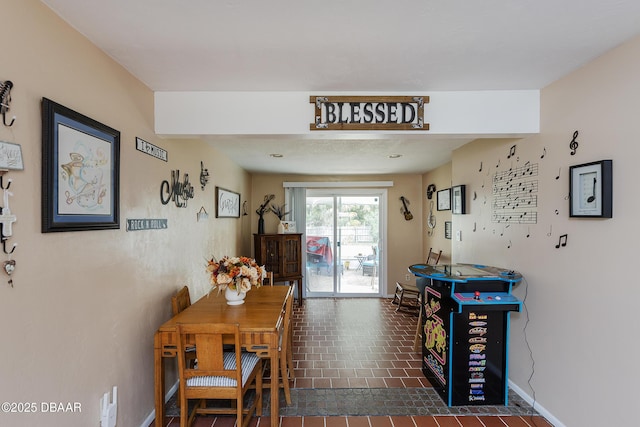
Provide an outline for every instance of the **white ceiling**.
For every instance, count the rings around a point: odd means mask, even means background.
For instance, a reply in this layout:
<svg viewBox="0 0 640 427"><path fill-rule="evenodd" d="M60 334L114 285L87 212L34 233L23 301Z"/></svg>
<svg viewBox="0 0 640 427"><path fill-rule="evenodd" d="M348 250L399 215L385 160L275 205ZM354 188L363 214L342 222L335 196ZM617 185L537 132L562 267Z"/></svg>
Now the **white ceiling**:
<svg viewBox="0 0 640 427"><path fill-rule="evenodd" d="M640 32L640 0L546 0L528 1L506 0L405 0L383 1L359 0L326 0L315 2L300 0L40 0L154 91L275 91L330 92L402 92L541 89ZM469 140L394 135L375 139L341 136L333 140L278 138L272 136L231 139L210 136L211 143L249 170L293 173L338 174L424 172L449 161L451 151ZM267 155L281 152L285 157L274 160ZM403 154L399 159L388 159L389 154Z"/></svg>

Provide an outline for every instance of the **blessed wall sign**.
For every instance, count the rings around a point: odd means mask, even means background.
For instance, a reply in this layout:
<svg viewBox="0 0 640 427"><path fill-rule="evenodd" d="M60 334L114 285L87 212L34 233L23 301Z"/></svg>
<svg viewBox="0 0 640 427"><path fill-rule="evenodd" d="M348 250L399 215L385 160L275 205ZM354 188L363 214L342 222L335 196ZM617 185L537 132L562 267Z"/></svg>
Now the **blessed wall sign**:
<svg viewBox="0 0 640 427"><path fill-rule="evenodd" d="M310 123L310 130L417 130L429 130L429 124L424 122L424 104L429 102L429 96L310 96L310 103L315 104L314 123Z"/></svg>

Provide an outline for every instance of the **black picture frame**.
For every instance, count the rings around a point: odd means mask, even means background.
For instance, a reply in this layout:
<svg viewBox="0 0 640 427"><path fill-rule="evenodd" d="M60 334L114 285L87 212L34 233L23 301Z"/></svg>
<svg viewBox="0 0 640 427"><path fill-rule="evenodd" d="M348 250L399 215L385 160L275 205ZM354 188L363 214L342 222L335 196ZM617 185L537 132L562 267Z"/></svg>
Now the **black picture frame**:
<svg viewBox="0 0 640 427"><path fill-rule="evenodd" d="M451 201L452 209L452 214L466 214L466 196L465 185L460 185L452 187L452 192L451 196L452 202Z"/></svg>
<svg viewBox="0 0 640 427"><path fill-rule="evenodd" d="M569 216L576 218L612 218L612 160L603 160L599 161L570 166L569 171L570 210Z"/></svg>
<svg viewBox="0 0 640 427"><path fill-rule="evenodd" d="M437 191L437 210L442 211L451 210L451 188L441 190Z"/></svg>
<svg viewBox="0 0 640 427"><path fill-rule="evenodd" d="M120 228L119 201L120 132L110 127L46 98L42 98L42 218L41 229L42 233L72 231L82 231Z"/></svg>
<svg viewBox="0 0 640 427"><path fill-rule="evenodd" d="M216 196L216 218L240 218L240 194L220 187L216 186L215 190Z"/></svg>

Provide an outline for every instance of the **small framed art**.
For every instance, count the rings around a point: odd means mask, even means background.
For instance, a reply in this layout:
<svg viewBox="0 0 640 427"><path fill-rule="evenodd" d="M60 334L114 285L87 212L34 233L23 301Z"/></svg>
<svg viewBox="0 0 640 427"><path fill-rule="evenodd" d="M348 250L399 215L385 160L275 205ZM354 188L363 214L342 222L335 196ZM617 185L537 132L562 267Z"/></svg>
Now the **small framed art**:
<svg viewBox="0 0 640 427"><path fill-rule="evenodd" d="M451 190L452 189L448 188L443 190L437 191L437 210L440 211L451 210Z"/></svg>
<svg viewBox="0 0 640 427"><path fill-rule="evenodd" d="M445 221L445 229L444 227L445 233L445 239L451 239L452 237L452 222L450 221Z"/></svg>
<svg viewBox="0 0 640 427"><path fill-rule="evenodd" d="M452 214L466 214L465 191L465 185L460 185L452 187Z"/></svg>
<svg viewBox="0 0 640 427"><path fill-rule="evenodd" d="M612 218L612 160L603 160L570 167L570 217L601 218Z"/></svg>

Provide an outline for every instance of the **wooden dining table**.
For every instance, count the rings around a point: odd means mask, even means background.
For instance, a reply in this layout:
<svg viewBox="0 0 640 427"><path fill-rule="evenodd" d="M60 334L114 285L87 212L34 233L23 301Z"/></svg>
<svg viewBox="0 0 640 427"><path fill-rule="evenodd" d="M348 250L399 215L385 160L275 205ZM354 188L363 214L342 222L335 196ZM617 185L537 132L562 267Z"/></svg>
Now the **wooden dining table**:
<svg viewBox="0 0 640 427"><path fill-rule="evenodd" d="M165 364L166 359L177 357L177 338L176 324L229 323L239 323L242 347L248 351L256 353L262 357L269 357L272 368L279 366L279 333L283 325L284 309L286 298L293 290L293 286L262 286L247 293L244 304L235 306L227 305L223 293L211 292L165 323L156 331L154 339L155 412L156 420L164 420ZM279 423L278 369L271 369L272 380L270 388L271 396L270 420L272 427L277 427Z"/></svg>

